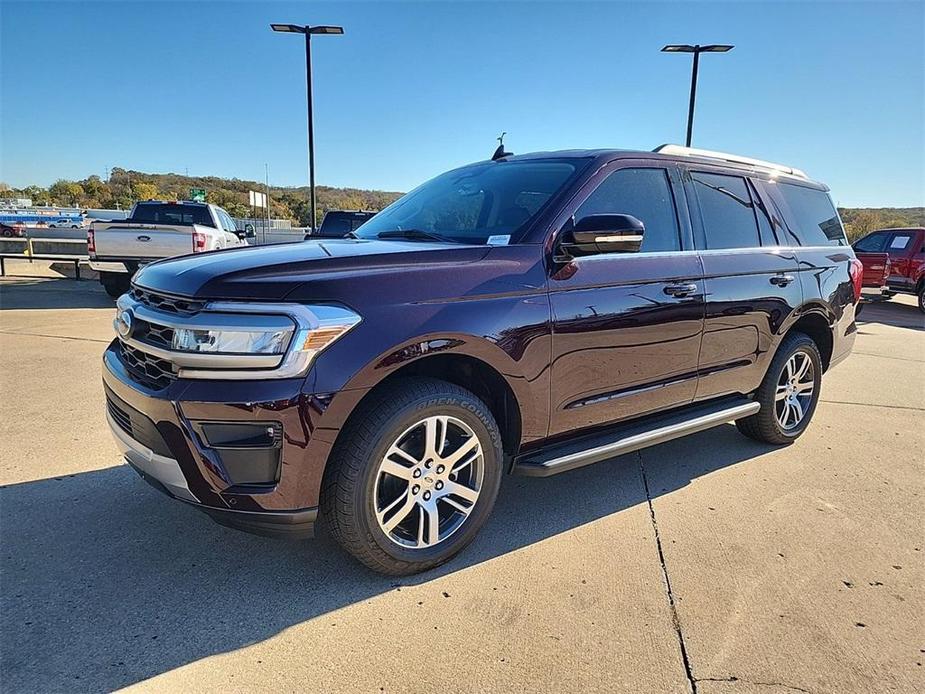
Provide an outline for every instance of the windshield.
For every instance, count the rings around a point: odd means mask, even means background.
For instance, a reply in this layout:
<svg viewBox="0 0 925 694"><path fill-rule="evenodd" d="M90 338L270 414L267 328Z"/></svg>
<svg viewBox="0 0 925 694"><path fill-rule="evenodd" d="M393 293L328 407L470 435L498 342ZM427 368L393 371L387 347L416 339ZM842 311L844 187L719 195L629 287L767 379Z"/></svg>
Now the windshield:
<svg viewBox="0 0 925 694"><path fill-rule="evenodd" d="M532 221L548 202L575 174L579 160L550 160L502 161L477 164L447 172L427 182L394 202L354 232L360 238L375 238L382 234L388 237L400 236L400 232L421 232L461 243L486 243L491 236L494 243L506 243L512 239L516 241L519 231Z"/></svg>

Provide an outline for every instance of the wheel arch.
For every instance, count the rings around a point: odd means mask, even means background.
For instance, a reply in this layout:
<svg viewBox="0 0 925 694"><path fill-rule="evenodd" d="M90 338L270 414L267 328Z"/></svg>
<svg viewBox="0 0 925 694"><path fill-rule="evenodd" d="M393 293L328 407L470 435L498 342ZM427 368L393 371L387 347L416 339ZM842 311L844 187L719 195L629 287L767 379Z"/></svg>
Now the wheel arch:
<svg viewBox="0 0 925 694"><path fill-rule="evenodd" d="M812 339L816 345L822 359L823 373L828 369L833 355L834 343L833 331L836 322L835 318L825 306L818 304L810 304L795 312L785 329L781 332L777 347L783 342L787 335L796 332L804 333Z"/></svg>
<svg viewBox="0 0 925 694"><path fill-rule="evenodd" d="M393 385L400 380L415 377L427 377L455 384L473 393L487 405L498 425L501 432L503 448L506 457L513 457L518 453L522 438L523 425L521 404L508 379L495 367L479 357L462 352L449 351L435 354L426 354L404 362L392 369L373 385L352 408L338 434L338 440L349 422L361 409L361 405L377 395L380 391Z"/></svg>

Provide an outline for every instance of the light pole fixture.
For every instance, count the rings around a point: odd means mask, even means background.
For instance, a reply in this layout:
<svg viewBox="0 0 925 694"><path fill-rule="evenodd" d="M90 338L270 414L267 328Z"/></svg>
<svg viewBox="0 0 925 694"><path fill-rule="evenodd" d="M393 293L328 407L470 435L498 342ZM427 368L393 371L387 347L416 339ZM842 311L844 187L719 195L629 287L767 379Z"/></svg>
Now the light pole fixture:
<svg viewBox="0 0 925 694"><path fill-rule="evenodd" d="M701 53L724 53L734 49L733 45L714 44L706 45L671 44L663 47L660 52L675 53L693 53L693 59L689 109L687 127L686 146L690 147L692 136L692 129L696 92L697 79L699 67L699 57Z"/></svg>
<svg viewBox="0 0 925 694"><path fill-rule="evenodd" d="M275 32L303 34L305 38L307 101L307 122L310 189L311 223L311 233L315 233L316 223L316 207L314 161L313 107L312 71L311 48L311 36L321 34L334 34L339 35L345 33L341 26L322 25L316 26L288 24L270 24L271 29Z"/></svg>

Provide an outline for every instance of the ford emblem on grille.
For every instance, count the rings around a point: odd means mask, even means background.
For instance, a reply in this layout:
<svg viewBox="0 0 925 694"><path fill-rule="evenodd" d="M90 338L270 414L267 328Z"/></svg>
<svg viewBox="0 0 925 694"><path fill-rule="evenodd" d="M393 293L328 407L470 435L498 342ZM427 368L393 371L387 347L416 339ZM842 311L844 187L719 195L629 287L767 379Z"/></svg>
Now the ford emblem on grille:
<svg viewBox="0 0 925 694"><path fill-rule="evenodd" d="M139 235L138 237L137 235L137 240L141 242L149 242L151 239L151 237L146 235Z"/></svg>
<svg viewBox="0 0 925 694"><path fill-rule="evenodd" d="M130 309L125 309L118 313L115 322L116 330L121 338L128 338L131 334L133 326L133 315Z"/></svg>

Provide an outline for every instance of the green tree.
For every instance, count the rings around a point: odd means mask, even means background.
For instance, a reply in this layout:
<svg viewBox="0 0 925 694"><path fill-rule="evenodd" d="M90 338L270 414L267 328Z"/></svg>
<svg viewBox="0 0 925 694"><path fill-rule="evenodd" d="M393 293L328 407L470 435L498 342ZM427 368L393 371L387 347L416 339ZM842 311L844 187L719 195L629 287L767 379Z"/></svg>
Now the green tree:
<svg viewBox="0 0 925 694"><path fill-rule="evenodd" d="M158 188L156 184L140 181L133 181L131 186L132 196L136 201L141 200L158 199Z"/></svg>
<svg viewBox="0 0 925 694"><path fill-rule="evenodd" d="M78 206L84 193L82 186L75 182L60 179L49 188L49 194L53 203L59 205Z"/></svg>

